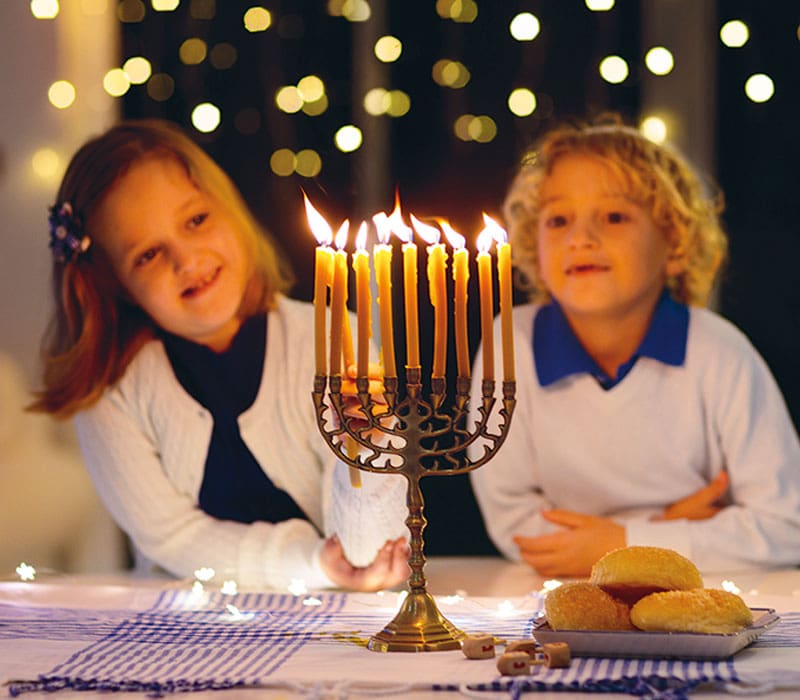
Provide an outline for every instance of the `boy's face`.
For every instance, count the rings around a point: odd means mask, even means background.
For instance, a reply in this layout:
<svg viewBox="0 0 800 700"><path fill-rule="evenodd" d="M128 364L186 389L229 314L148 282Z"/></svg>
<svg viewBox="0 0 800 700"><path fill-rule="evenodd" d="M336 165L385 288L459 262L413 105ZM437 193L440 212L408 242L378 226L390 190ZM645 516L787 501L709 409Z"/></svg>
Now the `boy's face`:
<svg viewBox="0 0 800 700"><path fill-rule="evenodd" d="M164 330L218 351L228 348L240 325L239 309L252 269L243 241L230 217L217 201L197 189L182 166L170 158L149 158L134 165L110 190L98 212L98 236L111 261L116 275L132 299Z"/></svg>
<svg viewBox="0 0 800 700"><path fill-rule="evenodd" d="M670 259L670 246L664 233L657 228L647 210L627 197L621 179L599 158L575 154L561 157L542 183L538 238L538 247L541 277L548 290L562 307L568 319L574 322L606 322L612 324L633 321L647 323L666 282L667 275L676 272Z"/></svg>

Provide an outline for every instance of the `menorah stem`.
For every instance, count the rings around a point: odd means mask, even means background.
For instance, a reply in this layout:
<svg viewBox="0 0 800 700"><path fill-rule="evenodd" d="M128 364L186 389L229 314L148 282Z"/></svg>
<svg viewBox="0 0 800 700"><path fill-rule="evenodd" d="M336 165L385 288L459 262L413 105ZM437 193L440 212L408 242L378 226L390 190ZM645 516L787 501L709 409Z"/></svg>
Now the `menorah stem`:
<svg viewBox="0 0 800 700"><path fill-rule="evenodd" d="M424 514L424 500L418 475L410 475L408 479L407 501L408 515L405 521L410 533L410 555L408 561L411 571L408 582L410 592L424 591L426 587L426 579L424 573L424 566L426 559L424 555L424 545L423 532L427 524Z"/></svg>

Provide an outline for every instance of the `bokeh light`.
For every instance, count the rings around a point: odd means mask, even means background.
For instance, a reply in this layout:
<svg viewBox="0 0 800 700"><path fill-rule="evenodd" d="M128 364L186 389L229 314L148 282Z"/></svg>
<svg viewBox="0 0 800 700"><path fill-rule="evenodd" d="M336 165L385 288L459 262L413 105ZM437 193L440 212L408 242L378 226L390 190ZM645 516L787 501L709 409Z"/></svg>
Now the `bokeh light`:
<svg viewBox="0 0 800 700"><path fill-rule="evenodd" d="M37 19L53 19L58 16L60 9L58 0L31 0L30 5L30 9L33 16Z"/></svg>
<svg viewBox="0 0 800 700"><path fill-rule="evenodd" d="M742 20L730 20L721 27L719 35L721 40L724 45L730 48L739 48L745 45L749 39L749 28Z"/></svg>
<svg viewBox="0 0 800 700"><path fill-rule="evenodd" d="M126 60L122 67L123 70L132 84L144 84L151 77L152 71L152 67L149 61L145 58L141 56L135 56Z"/></svg>
<svg viewBox="0 0 800 700"><path fill-rule="evenodd" d="M214 131L219 125L221 121L221 111L216 105L206 102L198 104L192 111L191 116L192 125L202 133L209 133Z"/></svg>
<svg viewBox="0 0 800 700"><path fill-rule="evenodd" d="M402 43L397 37L391 36L381 36L376 42L374 48L374 52L376 56L381 62L388 63L393 62L398 60L402 53Z"/></svg>
<svg viewBox="0 0 800 700"><path fill-rule="evenodd" d="M187 65L197 65L201 63L205 60L207 53L207 46L205 41L195 37L184 40L179 49L179 56L181 61Z"/></svg>
<svg viewBox="0 0 800 700"><path fill-rule="evenodd" d="M343 152L347 153L355 151L362 145L363 137L361 130L356 125L345 125L337 130L334 137L334 142L337 148Z"/></svg>
<svg viewBox="0 0 800 700"><path fill-rule="evenodd" d="M615 4L615 0L585 0L585 5L589 10L598 12L603 11L608 11L612 9Z"/></svg>
<svg viewBox="0 0 800 700"><path fill-rule="evenodd" d="M179 5L181 0L151 0L151 4L154 10L164 12L170 11L174 11Z"/></svg>
<svg viewBox="0 0 800 700"><path fill-rule="evenodd" d="M174 80L169 74L163 73L157 73L152 76L146 85L146 91L149 97L155 101L160 102L166 101L174 94L175 88L175 84Z"/></svg>
<svg viewBox="0 0 800 700"><path fill-rule="evenodd" d="M288 177L294 173L296 160L295 155L290 149L283 148L275 151L270 158L270 169L277 175L284 177Z"/></svg>
<svg viewBox="0 0 800 700"><path fill-rule="evenodd" d="M657 46L648 50L645 56L645 64L650 71L655 75L661 76L669 74L674 69L674 58L672 53L666 48L662 46Z"/></svg>
<svg viewBox="0 0 800 700"><path fill-rule="evenodd" d="M666 122L660 117L656 116L648 116L642 120L639 128L643 135L649 140L655 143L661 144L665 142L668 136L668 130Z"/></svg>
<svg viewBox="0 0 800 700"><path fill-rule="evenodd" d="M511 22L509 28L512 37L518 41L531 41L539 35L541 27L539 20L536 16L528 12L524 12L516 15Z"/></svg>
<svg viewBox="0 0 800 700"><path fill-rule="evenodd" d="M59 109L64 109L72 105L76 98L76 90L73 84L65 80L58 80L51 84L48 90L48 99L53 106Z"/></svg>
<svg viewBox="0 0 800 700"><path fill-rule="evenodd" d="M510 93L508 100L508 105L509 109L515 116L522 117L528 116L536 110L537 103L535 94L530 90L526 88L517 88Z"/></svg>
<svg viewBox="0 0 800 700"><path fill-rule="evenodd" d="M52 182L60 175L62 168L62 162L60 157L54 149L47 147L42 147L35 151L31 158L31 166L34 173L39 179L48 182Z"/></svg>
<svg viewBox="0 0 800 700"><path fill-rule="evenodd" d="M321 172L322 166L322 162L318 153L312 149L303 149L296 154L295 169L298 175L309 178L315 177Z"/></svg>
<svg viewBox="0 0 800 700"><path fill-rule="evenodd" d="M246 30L252 33L264 31L268 29L272 23L272 14L264 7L257 6L249 8L244 14L243 21Z"/></svg>
<svg viewBox="0 0 800 700"><path fill-rule="evenodd" d="M113 97L119 97L127 93L131 86L131 82L128 76L122 68L115 68L106 72L102 81L104 90Z"/></svg>
<svg viewBox="0 0 800 700"><path fill-rule="evenodd" d="M600 63L599 68L599 72L602 78L608 82L614 84L623 83L629 74L629 70L627 62L621 57L616 55L612 55L604 58Z"/></svg>
<svg viewBox="0 0 800 700"><path fill-rule="evenodd" d="M773 97L775 90L774 82L768 75L761 73L750 75L745 84L745 92L749 99L757 103L763 103L769 100Z"/></svg>

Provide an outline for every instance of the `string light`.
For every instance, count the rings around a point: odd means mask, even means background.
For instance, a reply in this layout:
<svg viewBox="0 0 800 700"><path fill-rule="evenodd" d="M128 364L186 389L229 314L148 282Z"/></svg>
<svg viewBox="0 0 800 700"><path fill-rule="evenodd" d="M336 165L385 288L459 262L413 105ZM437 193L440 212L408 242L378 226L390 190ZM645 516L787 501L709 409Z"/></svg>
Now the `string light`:
<svg viewBox="0 0 800 700"><path fill-rule="evenodd" d="M509 28L512 37L518 41L532 41L539 35L541 27L539 19L534 14L527 12L516 14L511 22Z"/></svg>

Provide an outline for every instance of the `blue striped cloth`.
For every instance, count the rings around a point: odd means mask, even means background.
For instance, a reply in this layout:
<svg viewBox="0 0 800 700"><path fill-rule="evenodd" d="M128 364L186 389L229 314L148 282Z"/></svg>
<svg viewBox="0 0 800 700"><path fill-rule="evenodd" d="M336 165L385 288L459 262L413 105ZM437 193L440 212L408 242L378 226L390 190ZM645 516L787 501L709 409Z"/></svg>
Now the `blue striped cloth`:
<svg viewBox="0 0 800 700"><path fill-rule="evenodd" d="M79 650L35 679L16 679L8 687L12 697L30 691L69 689L78 690L141 691L157 696L170 692L267 685L296 674L304 666L286 667L308 657L310 668L333 646L335 655L345 654L354 676L365 677L370 667L376 679L385 678L380 663L412 664L424 682L424 657L436 656L453 665L452 682L428 682L426 688L471 691L504 691L517 698L522 692L547 689L598 692L626 692L644 697L668 699L681 698L702 683L736 683L740 678L734 661L696 661L576 658L568 669L533 668L533 675L514 680L498 677L494 665L473 665L459 654L443 652L428 654L377 654L362 649L370 637L392 619L394 613L376 596L329 593L314 598L274 593L243 593L230 595L208 591L199 595L185 590L163 590L151 607L141 612L30 607L0 605L0 640L74 640ZM529 638L539 601L530 596L514 613L499 616L497 608L470 598L461 604L439 606L456 626L468 632L486 632L509 639ZM776 627L764 633L754 647L800 647L800 613L787 613ZM478 669L485 682L465 682L461 669ZM346 676L348 667L337 669Z"/></svg>

